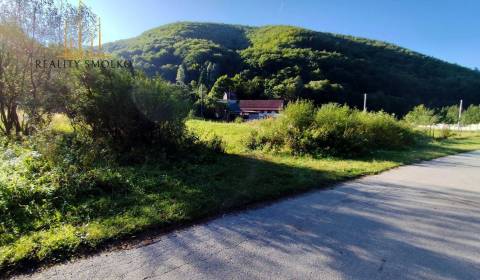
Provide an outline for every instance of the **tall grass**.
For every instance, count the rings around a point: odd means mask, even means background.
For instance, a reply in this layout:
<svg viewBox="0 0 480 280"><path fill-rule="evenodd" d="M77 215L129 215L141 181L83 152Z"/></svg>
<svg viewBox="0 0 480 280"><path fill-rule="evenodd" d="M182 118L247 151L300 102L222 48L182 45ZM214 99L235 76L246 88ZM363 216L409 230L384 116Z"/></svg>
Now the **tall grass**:
<svg viewBox="0 0 480 280"><path fill-rule="evenodd" d="M416 139L414 130L405 123L397 120L391 115L384 112L362 112L358 110L332 103L316 109L310 101L298 101L288 105L282 115L278 118L264 121L259 130L252 133L246 144L253 149L264 149L289 152L293 154L323 154L347 156L354 156L366 154L375 150L384 149L400 149L414 144Z"/></svg>

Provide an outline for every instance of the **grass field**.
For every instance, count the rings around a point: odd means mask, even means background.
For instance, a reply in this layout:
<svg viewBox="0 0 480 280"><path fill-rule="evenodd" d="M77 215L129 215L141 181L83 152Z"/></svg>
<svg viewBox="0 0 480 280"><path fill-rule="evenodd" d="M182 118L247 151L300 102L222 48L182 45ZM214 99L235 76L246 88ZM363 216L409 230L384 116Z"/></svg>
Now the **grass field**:
<svg viewBox="0 0 480 280"><path fill-rule="evenodd" d="M243 144L244 140L251 131L255 130L258 125L256 122L236 123L222 123L199 120L188 120L187 127L192 131L201 137L208 139L216 135L223 139L228 154L232 154L261 159L261 160L284 164L294 167L307 168L321 172L331 172L342 178L376 173L387 169L421 160L426 160L456 153L480 149L480 132L467 132L457 133L449 139L442 140L438 139L409 149L406 151L377 151L366 157L351 159L346 159L330 157L317 158L309 156L294 156L283 154L274 154L249 151Z"/></svg>
<svg viewBox="0 0 480 280"><path fill-rule="evenodd" d="M367 157L353 159L321 158L252 152L243 146L245 137L258 125L254 122L237 124L231 123L218 123L199 120L188 120L187 128L206 140L216 135L223 138L227 153L202 163L180 162L168 165L154 164L113 168L97 168L90 171L88 176L93 176L100 185L84 191L74 197L61 197L61 207L51 202L59 199L54 190L50 189L45 194L45 205L38 205L41 215L16 221L16 226L8 227L4 217L0 218L3 226L0 231L0 273L37 266L42 263L67 259L81 252L94 250L112 241L132 236L148 229L161 230L251 205L326 186L363 175L374 174L400 165L461 152L480 149L480 134L466 133L441 141L434 141L417 146L405 151L379 151ZM0 188L5 187L2 183L14 179L21 183L25 178L15 178L17 170L0 172ZM28 187L54 188L45 183L45 178L34 178L24 184ZM62 130L69 130L65 126L59 125ZM24 210L20 204L18 211Z"/></svg>

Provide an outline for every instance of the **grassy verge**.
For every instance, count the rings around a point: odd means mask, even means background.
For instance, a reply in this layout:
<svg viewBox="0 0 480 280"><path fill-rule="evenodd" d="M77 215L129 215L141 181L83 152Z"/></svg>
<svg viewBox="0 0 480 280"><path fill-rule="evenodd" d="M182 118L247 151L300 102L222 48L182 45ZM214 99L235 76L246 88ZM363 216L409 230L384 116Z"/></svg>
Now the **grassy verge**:
<svg viewBox="0 0 480 280"><path fill-rule="evenodd" d="M319 158L308 156L293 156L286 154L276 154L256 152L249 151L243 146L245 137L249 133L258 127L258 123L254 122L238 123L224 123L196 120L191 120L187 122L188 128L201 137L208 139L215 135L219 136L224 140L227 154L241 155L256 158L267 161L289 165L293 167L297 167L310 168L317 171L336 172L358 176L376 173L402 165L422 160L428 160L448 155L480 149L480 132L469 132L453 133L452 137L445 139L439 139L400 151L378 151L369 156L352 159L345 159L333 157Z"/></svg>
<svg viewBox="0 0 480 280"><path fill-rule="evenodd" d="M367 157L355 159L300 157L247 151L242 145L244 137L256 127L256 123L229 124L192 120L187 123L188 128L205 139L218 135L225 141L227 153L207 162L200 163L180 162L174 165L147 165L116 168L95 168L87 175L95 178L96 186L85 190L74 197L55 197L38 205L31 205L27 202L10 211L17 214L11 222L4 217L0 217L0 272L5 273L47 262L65 259L84 251L93 250L111 241L130 236L141 231L179 225L256 203L310 190L363 175L374 174L400 165L461 152L480 149L480 134L466 133L441 141L435 141L414 147L406 151L381 151ZM0 189L10 187L1 183L10 180L41 182L42 178L25 177L21 169L7 174L1 173ZM40 207L36 216L27 215L30 207ZM36 191L37 185L31 184L31 191Z"/></svg>

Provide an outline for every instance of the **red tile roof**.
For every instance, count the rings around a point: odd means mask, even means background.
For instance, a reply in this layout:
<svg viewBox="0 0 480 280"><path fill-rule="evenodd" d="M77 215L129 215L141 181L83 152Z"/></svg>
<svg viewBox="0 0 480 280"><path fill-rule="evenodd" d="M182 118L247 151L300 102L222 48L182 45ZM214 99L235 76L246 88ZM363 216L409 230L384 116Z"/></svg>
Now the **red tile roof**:
<svg viewBox="0 0 480 280"><path fill-rule="evenodd" d="M239 100L239 105L240 109L242 112L263 111L279 111L283 109L284 101L282 100Z"/></svg>

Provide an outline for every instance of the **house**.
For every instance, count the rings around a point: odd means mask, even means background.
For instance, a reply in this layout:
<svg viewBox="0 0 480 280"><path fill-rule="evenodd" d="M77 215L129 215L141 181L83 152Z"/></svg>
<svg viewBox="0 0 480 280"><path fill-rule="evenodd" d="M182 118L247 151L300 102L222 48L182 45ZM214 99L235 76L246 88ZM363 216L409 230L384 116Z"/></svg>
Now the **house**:
<svg viewBox="0 0 480 280"><path fill-rule="evenodd" d="M242 117L246 119L258 119L277 116L283 109L284 105L284 100L236 100L236 97L234 93L226 93L221 101L222 103L226 104L227 119L232 119L237 116Z"/></svg>

